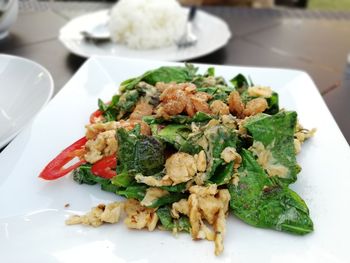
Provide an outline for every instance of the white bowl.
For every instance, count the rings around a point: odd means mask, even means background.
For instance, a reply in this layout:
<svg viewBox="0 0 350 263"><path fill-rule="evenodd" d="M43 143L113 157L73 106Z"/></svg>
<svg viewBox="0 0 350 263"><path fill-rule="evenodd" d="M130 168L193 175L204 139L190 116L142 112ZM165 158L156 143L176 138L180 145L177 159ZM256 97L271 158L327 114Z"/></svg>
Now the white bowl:
<svg viewBox="0 0 350 263"><path fill-rule="evenodd" d="M0 149L16 136L19 131L32 119L49 100L52 96L54 87L53 80L49 72L42 66L32 61L23 58L1 54L0 57Z"/></svg>
<svg viewBox="0 0 350 263"><path fill-rule="evenodd" d="M18 0L0 0L0 39L7 37L9 28L13 25L17 18L18 14Z"/></svg>

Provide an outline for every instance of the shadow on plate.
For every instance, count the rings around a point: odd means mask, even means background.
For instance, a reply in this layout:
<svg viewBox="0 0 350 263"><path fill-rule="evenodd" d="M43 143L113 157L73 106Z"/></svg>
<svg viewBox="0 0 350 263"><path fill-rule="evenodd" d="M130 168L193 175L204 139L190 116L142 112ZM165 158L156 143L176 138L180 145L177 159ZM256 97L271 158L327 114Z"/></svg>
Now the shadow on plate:
<svg viewBox="0 0 350 263"><path fill-rule="evenodd" d="M187 62L196 63L220 64L225 64L227 60L227 53L225 47L223 47L212 53L202 57L187 61ZM66 58L66 63L71 71L73 75L87 59L71 53L69 53Z"/></svg>

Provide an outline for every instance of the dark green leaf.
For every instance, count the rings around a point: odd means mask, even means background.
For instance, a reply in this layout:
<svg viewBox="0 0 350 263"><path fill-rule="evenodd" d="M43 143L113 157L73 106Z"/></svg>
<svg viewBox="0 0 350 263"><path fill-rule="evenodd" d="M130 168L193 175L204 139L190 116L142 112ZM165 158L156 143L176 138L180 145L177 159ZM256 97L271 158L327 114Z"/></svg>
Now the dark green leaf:
<svg viewBox="0 0 350 263"><path fill-rule="evenodd" d="M167 121L169 122L177 124L189 124L193 122L206 122L214 118L210 115L202 112L198 112L192 117L181 115L179 115L171 116L169 120Z"/></svg>
<svg viewBox="0 0 350 263"><path fill-rule="evenodd" d="M155 124L159 124L164 122L164 119L162 118L158 118L155 116L144 116L142 119L143 121L149 125Z"/></svg>
<svg viewBox="0 0 350 263"><path fill-rule="evenodd" d="M271 115L275 114L279 112L279 98L277 93L275 92L273 92L271 97L270 97L266 99L268 104L268 109L264 112Z"/></svg>
<svg viewBox="0 0 350 263"><path fill-rule="evenodd" d="M178 149L182 146L181 145L185 144L189 133L191 132L191 129L189 125L179 124L171 124L155 129L153 133L152 131L153 136L154 136L162 140L171 144L177 149ZM161 125L157 125L158 128Z"/></svg>
<svg viewBox="0 0 350 263"><path fill-rule="evenodd" d="M254 140L254 143L260 142L264 145L265 149L271 152L272 157L270 161L271 165L277 165L285 167L287 171L286 175L280 176L280 180L284 183L289 184L296 181L299 170L299 167L296 162L294 143L294 132L297 120L297 116L296 112L291 112L283 111L271 116L266 114L262 114L256 115L248 119L244 126L252 136Z"/></svg>
<svg viewBox="0 0 350 263"><path fill-rule="evenodd" d="M101 189L104 191L115 193L119 190L119 187L113 184L109 183L107 184L103 184L101 185Z"/></svg>
<svg viewBox="0 0 350 263"><path fill-rule="evenodd" d="M152 175L161 171L163 168L165 162L164 151L164 146L162 142L154 137L149 136L145 136L137 141L135 148L135 159L134 159L136 170L146 176Z"/></svg>
<svg viewBox="0 0 350 263"><path fill-rule="evenodd" d="M234 164L232 161L231 163L225 164L220 165L216 170L210 181L218 185L227 184L232 177L234 172L233 165Z"/></svg>
<svg viewBox="0 0 350 263"><path fill-rule="evenodd" d="M74 169L73 176L73 180L79 183L80 184L86 184L93 185L97 183L100 184L106 184L110 183L110 180L94 175L91 171L91 164L83 164L75 170Z"/></svg>
<svg viewBox="0 0 350 263"><path fill-rule="evenodd" d="M115 107L119 102L121 95L118 94L113 96L111 101L108 106L111 107Z"/></svg>
<svg viewBox="0 0 350 263"><path fill-rule="evenodd" d="M115 120L119 112L117 105L119 101L120 95L114 95L112 98L111 102L108 105L103 102L103 101L99 99L98 101L98 105L99 109L104 117L106 122Z"/></svg>
<svg viewBox="0 0 350 263"><path fill-rule="evenodd" d="M173 230L175 226L173 222L173 219L171 215L171 211L169 207L168 206L162 207L156 210L158 211L156 212L162 225L165 229L169 231L173 231Z"/></svg>
<svg viewBox="0 0 350 263"><path fill-rule="evenodd" d="M164 228L166 230L170 231L174 231L175 229L180 232L182 231L190 233L191 226L188 217L184 216L182 216L177 220L173 219L171 215L171 211L170 207L166 206L162 207L160 207L156 212L159 218L160 222Z"/></svg>
<svg viewBox="0 0 350 263"><path fill-rule="evenodd" d="M239 181L238 185L229 185L229 189L231 197L230 207L232 208L234 214L245 222L251 225L264 228L270 228L282 231L298 234L305 234L313 231L313 224L310 218L308 209L304 201L294 192L283 185L277 183L270 179L248 150L243 149L241 153L242 159L242 163L239 172Z"/></svg>
<svg viewBox="0 0 350 263"><path fill-rule="evenodd" d="M179 150L180 152L184 152L192 155L197 154L202 150L204 149L199 145L191 143L193 142L191 141L186 141L186 143L182 145L181 146Z"/></svg>
<svg viewBox="0 0 350 263"><path fill-rule="evenodd" d="M235 88L223 85L217 85L213 87L200 87L196 89L198 91L205 92L213 96L214 97L210 100L219 100L226 101L226 100L228 96L234 89Z"/></svg>
<svg viewBox="0 0 350 263"><path fill-rule="evenodd" d="M173 192L175 193L170 193L166 195L159 198L152 202L153 203L149 206L147 207L155 208L163 206L169 204L171 204L180 200L184 198L187 198L188 195L183 193L179 193Z"/></svg>
<svg viewBox="0 0 350 263"><path fill-rule="evenodd" d="M249 87L249 84L246 78L242 74L238 74L232 79L230 81L235 88L241 93Z"/></svg>
<svg viewBox="0 0 350 263"><path fill-rule="evenodd" d="M135 87L140 81L144 81L149 84L154 85L158 82L166 82L164 83L174 82L178 83L191 81L195 76L197 69L190 65L186 65L186 67L180 67L176 66L170 67L165 66L154 70L148 71L139 77L130 79L125 81L121 83L120 90L123 92L127 90L131 90L135 88Z"/></svg>
<svg viewBox="0 0 350 263"><path fill-rule="evenodd" d="M125 92L126 90L130 90L134 88L142 79L142 76L134 78L132 78L128 79L124 81L120 84L120 90L121 92ZM145 75L147 73L146 71Z"/></svg>
<svg viewBox="0 0 350 263"><path fill-rule="evenodd" d="M221 125L216 125L218 126L211 127L205 130L204 133L205 140L208 142L208 146L205 150L208 164L206 174L206 178L209 179L213 176L217 168L224 162L221 158L221 154L223 150L227 147L231 147L236 148L238 139L236 133L232 130L226 127Z"/></svg>
<svg viewBox="0 0 350 263"><path fill-rule="evenodd" d="M84 184L93 185L97 183L95 180L95 176L96 177L91 171L91 165L90 164L86 164L82 165L73 171L73 180L80 184Z"/></svg>
<svg viewBox="0 0 350 263"><path fill-rule="evenodd" d="M152 136L156 136L163 127L164 129L164 125L156 124L157 123L153 124L149 124L149 128L150 126Z"/></svg>
<svg viewBox="0 0 350 263"><path fill-rule="evenodd" d="M181 146L180 151L185 152L191 154L195 154L203 150L205 151L207 157L207 161L206 180L210 179L214 175L217 168L224 163L223 159L221 158L221 154L223 150L227 147L231 147L236 148L238 144L238 138L236 133L231 129L225 126L221 125L217 125L215 126L206 128L205 130L189 138L186 143Z"/></svg>
<svg viewBox="0 0 350 263"><path fill-rule="evenodd" d="M178 231L183 231L189 233L190 233L191 227L191 225L188 217L184 216L181 216L177 222L177 227Z"/></svg>
<svg viewBox="0 0 350 263"><path fill-rule="evenodd" d="M217 85L214 87L200 87L196 89L199 92L205 92L211 95L212 97L212 98L209 102L216 100L220 100L226 103L229 95L234 89L235 88L227 86L221 85Z"/></svg>
<svg viewBox="0 0 350 263"><path fill-rule="evenodd" d="M190 124L193 122L206 122L214 118L215 117L202 112L198 112L192 117L191 117L184 115L175 115L166 120L164 118L153 116L147 116L143 117L143 121L147 123L148 124L164 124L168 123L177 124Z"/></svg>
<svg viewBox="0 0 350 263"><path fill-rule="evenodd" d="M108 105L107 105L100 99L98 99L98 106L100 111L104 112L108 109Z"/></svg>
<svg viewBox="0 0 350 263"><path fill-rule="evenodd" d="M87 184L92 185L97 184L97 183L101 185L101 190L116 193L118 187L112 184L110 180L92 174L91 169L91 165L89 164L84 164L77 168L73 173L73 179L80 184Z"/></svg>
<svg viewBox="0 0 350 263"><path fill-rule="evenodd" d="M134 179L134 175L131 174L127 172L121 172L123 173L119 173L116 177L115 175L111 180L112 184L119 187L127 187L131 185L135 180Z"/></svg>
<svg viewBox="0 0 350 263"><path fill-rule="evenodd" d="M188 82L192 80L194 76L193 72L191 71L186 67L162 67L158 69L153 71L152 71L148 74L143 77L143 81L144 81L152 85L156 84L158 82L163 82L167 83L172 82L180 83L184 82Z"/></svg>
<svg viewBox="0 0 350 263"><path fill-rule="evenodd" d="M196 114L191 118L190 119L188 122L188 123L197 122L206 122L211 120L212 118L213 120L213 116L210 115L203 112L196 112L198 113L194 113Z"/></svg>
<svg viewBox="0 0 350 263"><path fill-rule="evenodd" d="M128 132L121 128L117 130L118 146L118 160L120 164L118 169L123 172L134 175L135 173L139 172L146 176L154 174L162 170L165 161L164 154L164 147L163 143L154 137L150 136L137 135L138 132L135 130Z"/></svg>
<svg viewBox="0 0 350 263"><path fill-rule="evenodd" d="M136 150L136 144L138 140L137 136L135 134L129 133L128 133L124 128L117 129L117 135L116 133L118 144L118 162L120 163L118 166L118 170L130 172L134 171L136 172L135 162Z"/></svg>
<svg viewBox="0 0 350 263"><path fill-rule="evenodd" d="M139 92L136 90L129 90L131 91L127 91L121 95L117 105L116 106L117 110L118 108L118 114L117 119L121 119L126 113L131 113L134 108L139 98Z"/></svg>
<svg viewBox="0 0 350 263"><path fill-rule="evenodd" d="M99 108L102 112L106 122L111 121L113 121L117 119L121 119L124 115L130 113L134 108L138 100L140 95L138 91L136 90L131 90L133 91L128 91L124 93L121 95L114 95L111 101L108 105L104 104L100 99L98 103Z"/></svg>
<svg viewBox="0 0 350 263"><path fill-rule="evenodd" d="M209 67L207 70L207 71L206 75L211 76L215 76L215 68L213 67Z"/></svg>
<svg viewBox="0 0 350 263"><path fill-rule="evenodd" d="M198 92L205 92L213 96L216 93L218 89L218 87L197 87L196 90Z"/></svg>
<svg viewBox="0 0 350 263"><path fill-rule="evenodd" d="M240 95L241 99L244 104L246 104L251 100L255 98L250 96L249 96L247 88L246 90L243 90Z"/></svg>
<svg viewBox="0 0 350 263"><path fill-rule="evenodd" d="M130 186L125 189L121 189L117 190L117 194L125 197L128 199L136 199L140 201L145 197L147 186L143 185L136 185L134 186Z"/></svg>
<svg viewBox="0 0 350 263"><path fill-rule="evenodd" d="M161 186L160 188L164 190L166 190L170 192L176 192L181 193L185 191L186 189L186 181L185 183L181 183L176 185L170 186Z"/></svg>

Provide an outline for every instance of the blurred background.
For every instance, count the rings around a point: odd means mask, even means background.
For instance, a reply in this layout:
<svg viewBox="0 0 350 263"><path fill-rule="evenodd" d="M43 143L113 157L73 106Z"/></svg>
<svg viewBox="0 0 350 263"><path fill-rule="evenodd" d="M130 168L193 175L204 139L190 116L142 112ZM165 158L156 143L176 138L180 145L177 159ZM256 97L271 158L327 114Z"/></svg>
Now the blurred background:
<svg viewBox="0 0 350 263"><path fill-rule="evenodd" d="M322 10L350 10L350 0L203 0L203 4L219 4L238 5L242 5L256 7L273 7L284 6L304 8ZM181 0L181 2L185 3L187 2L191 2L191 0Z"/></svg>
<svg viewBox="0 0 350 263"><path fill-rule="evenodd" d="M305 8L313 10L347 11L350 10L350 0L178 0L183 4L187 5L195 3L200 3L203 5L217 5L248 6L257 8L276 7L284 7ZM114 0L100 0L100 2L117 2ZM42 1L48 1L52 2L57 0L39 0ZM82 0L85 1L92 1L97 2L96 0ZM70 0L59 0L68 2L72 0ZM25 1L27 0L20 0Z"/></svg>

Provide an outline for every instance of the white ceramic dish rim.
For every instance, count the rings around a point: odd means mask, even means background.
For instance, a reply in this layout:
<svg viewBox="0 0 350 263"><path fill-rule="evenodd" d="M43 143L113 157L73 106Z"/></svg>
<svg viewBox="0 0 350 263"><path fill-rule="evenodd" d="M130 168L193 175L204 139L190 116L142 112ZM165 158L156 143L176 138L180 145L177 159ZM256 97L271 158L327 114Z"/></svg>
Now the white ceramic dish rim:
<svg viewBox="0 0 350 263"><path fill-rule="evenodd" d="M35 67L39 68L48 78L50 83L48 88L49 90L47 97L46 97L44 102L41 106L32 116L32 117L27 120L27 122L20 126L18 130L0 142L0 149L5 146L23 130L35 117L44 107L50 100L53 94L54 90L54 82L53 78L51 74L45 67L38 63L29 59L17 56L5 54L0 54L0 59L2 57L10 59L20 60L33 65Z"/></svg>

